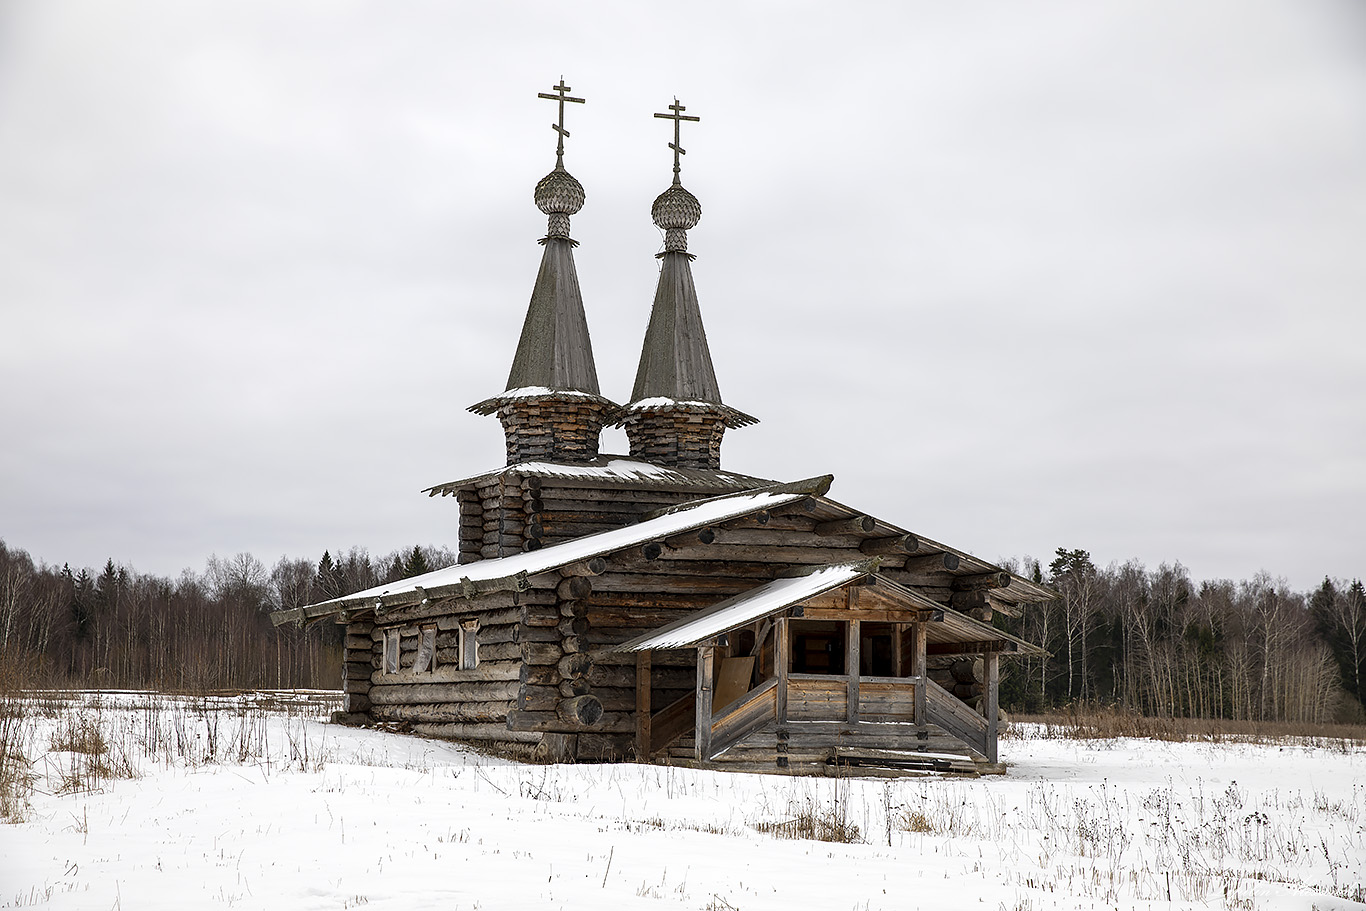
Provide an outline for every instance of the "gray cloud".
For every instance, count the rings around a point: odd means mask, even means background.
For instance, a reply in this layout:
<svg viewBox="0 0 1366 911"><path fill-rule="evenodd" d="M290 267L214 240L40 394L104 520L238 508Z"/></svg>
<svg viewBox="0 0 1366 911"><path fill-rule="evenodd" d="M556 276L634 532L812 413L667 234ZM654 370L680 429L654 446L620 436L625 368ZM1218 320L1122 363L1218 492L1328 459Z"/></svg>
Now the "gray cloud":
<svg viewBox="0 0 1366 911"><path fill-rule="evenodd" d="M989 558L1087 546L1097 559L1184 560L1198 578L1283 573L1297 586L1365 572L1359 517L1366 511L1366 359L1359 353L1366 282L1366 53L1352 2L940 4L689 6L687 14L629 4L550 5L15 2L0 7L0 384L0 536L43 559L96 565L108 557L167 574L217 553L316 555L325 547L453 542L454 511L418 490L501 463L500 428L462 408L502 388L538 260L542 224L530 188L553 164L552 106L534 97L561 74L590 103L572 112L567 164L588 190L588 206L574 219L578 264L605 394L627 395L648 311L660 242L647 208L669 180L668 128L649 118L677 93L704 120L685 136L684 180L705 208L690 245L719 378L729 402L765 420L726 439L726 466L777 477L835 472L834 496Z"/></svg>

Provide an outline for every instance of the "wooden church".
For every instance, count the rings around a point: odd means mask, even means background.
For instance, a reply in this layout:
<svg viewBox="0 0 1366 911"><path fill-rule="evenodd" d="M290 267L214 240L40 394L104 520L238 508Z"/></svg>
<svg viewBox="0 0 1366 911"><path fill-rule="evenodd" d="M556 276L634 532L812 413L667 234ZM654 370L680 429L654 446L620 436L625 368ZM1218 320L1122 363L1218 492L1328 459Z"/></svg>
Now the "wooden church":
<svg viewBox="0 0 1366 911"><path fill-rule="evenodd" d="M781 483L721 469L723 434L756 421L723 401L715 375L693 278L686 233L700 222L701 205L680 181L680 122L695 121L677 101L660 117L674 121L674 182L653 202L652 219L665 235L654 302L630 400L620 405L600 393L570 235L570 218L584 205L584 188L563 166L565 103L580 102L561 81L546 98L559 102L557 166L535 186L535 204L549 219L544 251L506 389L469 410L499 417L506 439L506 466L430 488L429 496L451 497L459 518L459 564L273 617L277 624L330 617L346 626L343 723L378 724L559 761L619 759L820 772L847 766L997 771L998 657L1038 650L990 624L995 612L1011 615L1054 594L1036 584L830 496L831 476ZM599 436L608 425L626 429L628 455L601 454Z"/></svg>

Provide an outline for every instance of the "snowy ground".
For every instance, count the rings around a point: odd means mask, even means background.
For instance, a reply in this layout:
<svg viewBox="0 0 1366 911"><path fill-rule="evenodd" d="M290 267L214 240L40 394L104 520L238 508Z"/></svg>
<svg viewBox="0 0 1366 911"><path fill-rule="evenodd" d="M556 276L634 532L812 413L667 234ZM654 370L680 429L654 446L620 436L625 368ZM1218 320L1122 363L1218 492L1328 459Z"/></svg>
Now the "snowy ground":
<svg viewBox="0 0 1366 911"><path fill-rule="evenodd" d="M1155 741L1051 741L1030 727L1001 743L1011 774L989 779L807 779L631 765L535 766L490 759L448 743L321 724L327 701L317 697L217 699L105 694L32 706L26 746L35 780L22 822L0 825L0 906L63 909L476 909L563 908L818 909L1269 908L1360 908L1366 876L1366 753L1335 744L1169 744ZM809 827L858 835L851 844L782 836Z"/></svg>

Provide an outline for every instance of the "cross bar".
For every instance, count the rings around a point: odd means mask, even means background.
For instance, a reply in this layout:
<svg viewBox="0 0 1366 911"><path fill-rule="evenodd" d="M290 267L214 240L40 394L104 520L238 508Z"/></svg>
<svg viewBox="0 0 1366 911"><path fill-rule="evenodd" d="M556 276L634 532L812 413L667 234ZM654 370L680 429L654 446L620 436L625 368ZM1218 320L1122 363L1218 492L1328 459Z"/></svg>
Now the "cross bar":
<svg viewBox="0 0 1366 911"><path fill-rule="evenodd" d="M654 113L653 116L658 119L668 119L674 121L674 141L667 146L674 151L674 184L680 184L680 156L686 154L686 150L682 148L680 136L680 125L682 121L700 122L700 117L682 114L686 109L675 96L674 102L668 106L671 113Z"/></svg>
<svg viewBox="0 0 1366 911"><path fill-rule="evenodd" d="M563 139L571 134L564 127L564 106L566 102L575 103L587 103L584 98L570 96L566 93L572 90L561 77L559 83L551 88L555 94L543 93L537 93L539 98L558 102L558 123L551 124L553 130L557 131L557 167L563 167Z"/></svg>

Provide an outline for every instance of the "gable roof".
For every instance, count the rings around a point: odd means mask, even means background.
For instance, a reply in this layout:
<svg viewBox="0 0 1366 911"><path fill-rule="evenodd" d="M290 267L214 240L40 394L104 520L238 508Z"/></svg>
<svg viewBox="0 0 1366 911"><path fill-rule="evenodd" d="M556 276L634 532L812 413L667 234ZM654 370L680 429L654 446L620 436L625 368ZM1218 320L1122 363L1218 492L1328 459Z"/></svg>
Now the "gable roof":
<svg viewBox="0 0 1366 911"><path fill-rule="evenodd" d="M867 536L871 538L911 536L919 543L914 555L950 554L958 559L958 567L950 575L961 576L1006 572L1011 581L1007 587L991 589L988 594L988 600L995 607L1008 614L1016 612L1019 605L1053 600L1058 597L1054 591L1015 573L1003 570L997 565L874 516L874 528ZM827 497L814 498L812 516L819 521L854 518L865 514L861 511ZM883 565L884 574L895 567Z"/></svg>
<svg viewBox="0 0 1366 911"><path fill-rule="evenodd" d="M867 560L821 565L807 568L799 574L771 581L622 643L604 648L608 652L634 652L657 649L677 649L694 647L716 636L765 617L771 616L865 578L885 601L898 608L933 611L934 621L926 625L926 636L928 645L971 643L993 643L1001 647L994 650L1024 654L1046 654L1045 650L1020 638L933 601L878 574L879 557Z"/></svg>
<svg viewBox="0 0 1366 911"><path fill-rule="evenodd" d="M460 596L471 598L490 592L527 590L529 577L618 551L747 515L793 503L826 492L833 478L827 475L788 484L781 484L689 502L657 511L637 524L586 536L537 550L504 557L459 564L297 609L273 612L271 618L276 625L292 621L301 622L350 609L367 608L380 603L387 607L418 603L426 599Z"/></svg>
<svg viewBox="0 0 1366 911"><path fill-rule="evenodd" d="M776 579L640 636L607 650L625 652L689 647L719 634L788 608L802 601L839 587L874 571L878 563L877 559L816 566L797 576Z"/></svg>

